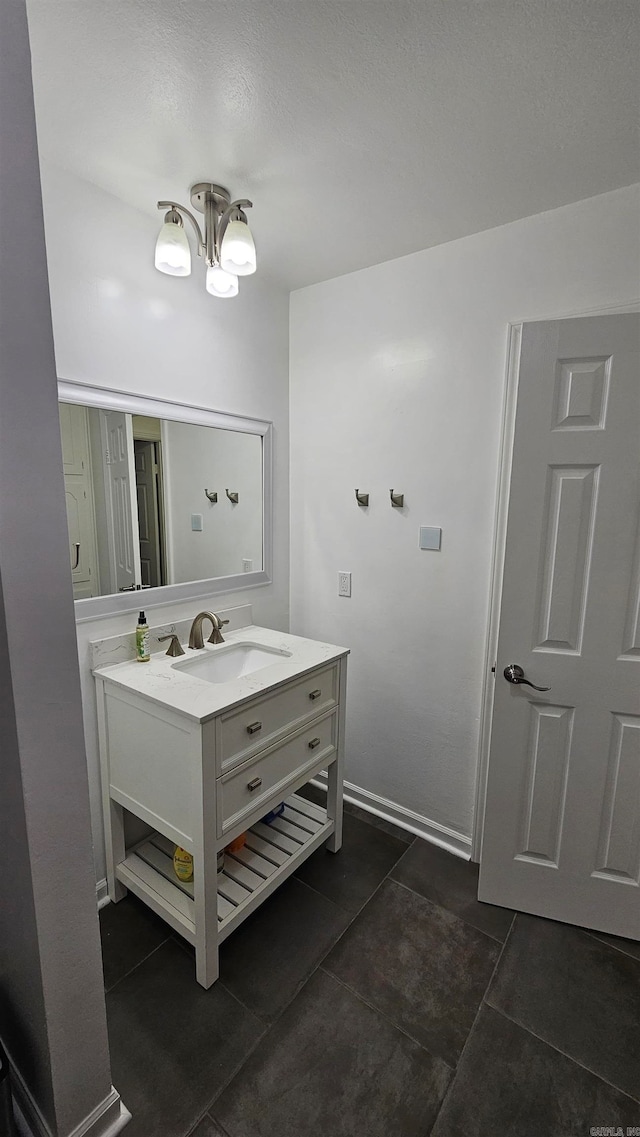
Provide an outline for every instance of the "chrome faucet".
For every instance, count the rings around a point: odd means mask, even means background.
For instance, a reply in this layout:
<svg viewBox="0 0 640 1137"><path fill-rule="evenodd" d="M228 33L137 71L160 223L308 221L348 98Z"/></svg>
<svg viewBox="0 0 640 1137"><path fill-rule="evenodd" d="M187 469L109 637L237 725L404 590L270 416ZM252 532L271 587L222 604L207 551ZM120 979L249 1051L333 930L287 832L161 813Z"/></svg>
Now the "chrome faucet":
<svg viewBox="0 0 640 1137"><path fill-rule="evenodd" d="M214 644L221 644L225 642L221 633L221 627L229 623L229 620L222 620L216 614L204 611L199 613L195 618L192 624L189 637L189 648L194 649L202 649L204 645L202 626L204 619L208 619L212 624L212 632L207 642Z"/></svg>

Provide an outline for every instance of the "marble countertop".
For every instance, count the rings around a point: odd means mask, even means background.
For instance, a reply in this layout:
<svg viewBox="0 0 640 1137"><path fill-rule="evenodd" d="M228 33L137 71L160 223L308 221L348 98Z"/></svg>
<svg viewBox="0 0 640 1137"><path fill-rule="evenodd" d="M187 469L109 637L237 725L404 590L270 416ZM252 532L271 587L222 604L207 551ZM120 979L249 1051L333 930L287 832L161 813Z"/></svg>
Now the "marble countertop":
<svg viewBox="0 0 640 1137"><path fill-rule="evenodd" d="M177 658L170 657L163 651L152 655L148 664L133 660L94 668L94 674L119 687L147 698L153 702L181 713L200 724L256 695L276 688L305 673L348 654L349 649L253 625L233 631L224 631L225 643L221 645L208 645L197 651L184 646L185 655ZM185 670L181 670L179 665L204 656L209 652L218 653L230 644L251 643L285 651L290 655L275 658L274 662L252 673L220 683L213 683Z"/></svg>

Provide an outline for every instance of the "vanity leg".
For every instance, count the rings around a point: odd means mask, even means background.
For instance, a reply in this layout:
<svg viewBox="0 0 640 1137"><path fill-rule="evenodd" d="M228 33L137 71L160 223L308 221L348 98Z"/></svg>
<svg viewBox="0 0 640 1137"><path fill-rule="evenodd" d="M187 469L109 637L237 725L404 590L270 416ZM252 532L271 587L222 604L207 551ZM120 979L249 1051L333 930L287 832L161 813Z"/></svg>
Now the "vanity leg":
<svg viewBox="0 0 640 1137"><path fill-rule="evenodd" d="M215 861L213 865L213 872L200 869L196 859L194 868L195 933L196 975L197 982L207 990L218 978L219 970L217 903L217 875Z"/></svg>
<svg viewBox="0 0 640 1137"><path fill-rule="evenodd" d="M110 789L109 751L107 739L104 692L104 681L96 675L96 703L99 743L101 757L100 766L105 843L106 867L108 894L111 901L116 903L127 895L127 889L116 878L116 867L126 856L124 832L123 808L111 798Z"/></svg>
<svg viewBox="0 0 640 1137"><path fill-rule="evenodd" d="M334 821L335 826L334 831L327 841L325 847L331 852L335 853L341 848L342 840L343 794L342 776L339 767L340 763L336 760L328 769L327 807L328 817Z"/></svg>
<svg viewBox="0 0 640 1137"><path fill-rule="evenodd" d="M196 943L196 979L201 986L207 989L219 978L219 958L217 937L215 933L205 944Z"/></svg>
<svg viewBox="0 0 640 1137"><path fill-rule="evenodd" d="M116 866L125 859L126 853L124 830L124 808L109 798L108 809L108 819L105 828L105 840L107 867L107 878L109 899L115 904L127 895L127 888L116 878Z"/></svg>
<svg viewBox="0 0 640 1137"><path fill-rule="evenodd" d="M198 738L192 764L196 767L199 759L202 775L199 784L199 799L195 807L193 817L203 819L194 826L194 890L196 977L199 984L207 990L219 976L218 937L217 843L216 839L217 821L216 809L217 797L215 779L215 767L210 754L203 761Z"/></svg>
<svg viewBox="0 0 640 1137"><path fill-rule="evenodd" d="M344 727L346 696L346 661L342 660L340 664L338 733L336 749L336 760L328 767L327 806L328 817L334 821L334 831L326 843L327 850L333 853L339 852L342 844L343 810L344 751Z"/></svg>

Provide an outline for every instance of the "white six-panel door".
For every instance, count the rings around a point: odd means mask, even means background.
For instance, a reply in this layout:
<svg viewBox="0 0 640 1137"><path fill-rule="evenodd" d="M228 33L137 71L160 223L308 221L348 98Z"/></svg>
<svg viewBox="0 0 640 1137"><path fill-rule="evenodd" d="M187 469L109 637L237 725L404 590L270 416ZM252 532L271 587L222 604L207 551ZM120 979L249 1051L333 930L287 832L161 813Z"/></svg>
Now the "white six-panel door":
<svg viewBox="0 0 640 1137"><path fill-rule="evenodd" d="M141 573L134 460L134 448L131 415L120 411L101 411L100 415L105 481L110 519L107 533L112 581L111 590L115 592L131 590L141 585Z"/></svg>
<svg viewBox="0 0 640 1137"><path fill-rule="evenodd" d="M640 315L629 314L524 325L522 338L496 671L491 746L478 899L640 939ZM506 681L502 672L512 663L521 666L528 680L551 689L546 693Z"/></svg>
<svg viewBox="0 0 640 1137"><path fill-rule="evenodd" d="M83 599L99 594L100 584L97 568L97 555L92 472L86 407L60 402L59 407L66 502L74 599Z"/></svg>

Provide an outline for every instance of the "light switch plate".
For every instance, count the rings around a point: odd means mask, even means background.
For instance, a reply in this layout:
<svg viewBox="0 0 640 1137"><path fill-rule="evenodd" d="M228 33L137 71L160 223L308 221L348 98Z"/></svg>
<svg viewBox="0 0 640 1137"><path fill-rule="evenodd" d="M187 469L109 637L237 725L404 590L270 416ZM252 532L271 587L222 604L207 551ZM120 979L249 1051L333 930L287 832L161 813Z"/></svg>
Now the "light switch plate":
<svg viewBox="0 0 640 1137"><path fill-rule="evenodd" d="M419 548L425 550L432 550L439 551L441 547L441 537L442 529L437 527L420 526L420 533Z"/></svg>
<svg viewBox="0 0 640 1137"><path fill-rule="evenodd" d="M203 531L203 515L201 514L195 513L191 515L191 530L195 532L199 532Z"/></svg>

